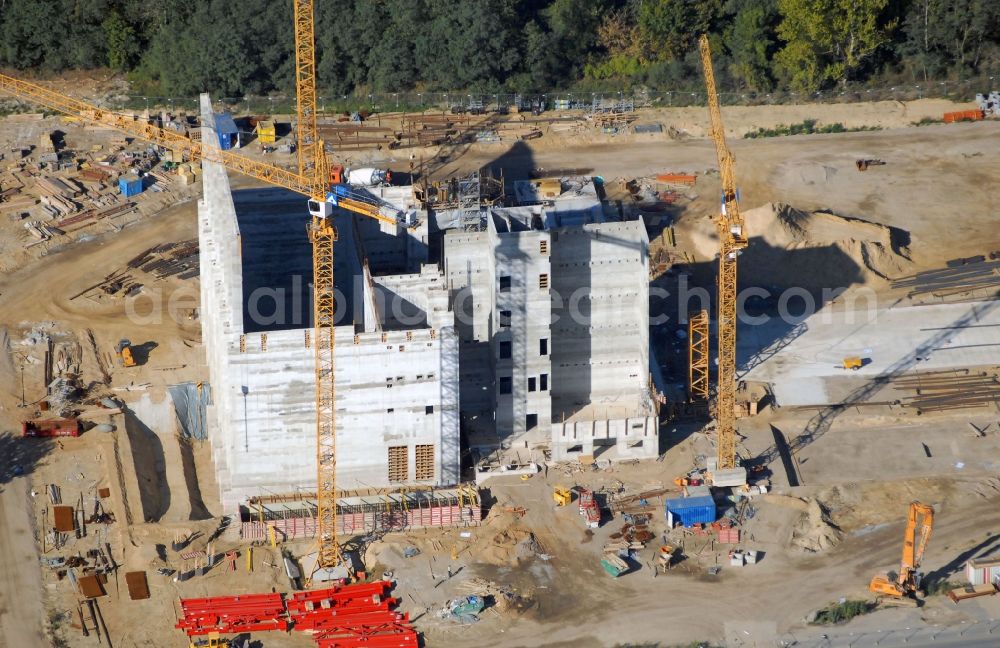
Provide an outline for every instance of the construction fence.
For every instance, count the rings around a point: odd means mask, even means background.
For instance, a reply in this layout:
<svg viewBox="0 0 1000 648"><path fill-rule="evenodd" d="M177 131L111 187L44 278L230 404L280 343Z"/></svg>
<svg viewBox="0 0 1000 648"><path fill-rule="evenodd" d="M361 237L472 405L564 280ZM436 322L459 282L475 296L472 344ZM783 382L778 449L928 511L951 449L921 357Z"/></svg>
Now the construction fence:
<svg viewBox="0 0 1000 648"><path fill-rule="evenodd" d="M318 113L335 114L357 111L381 112L435 110L491 112L517 106L524 111L536 106L544 110L582 110L599 112L601 106L660 107L705 106L706 94L703 88L693 86L686 90L552 91L542 93L476 92L392 92L345 95L319 94L317 101ZM943 98L972 103L977 93L987 93L997 88L992 76L964 80L935 80L885 86L849 85L830 90L807 92L780 90L769 92L719 92L722 105L769 105L815 103L848 103L878 101L908 101L929 98ZM109 110L165 110L198 114L198 97L118 95L95 102ZM239 114L294 114L296 105L294 95L275 94L268 96L212 97L221 108ZM35 110L13 98L0 101L8 110L22 108Z"/></svg>
<svg viewBox="0 0 1000 648"><path fill-rule="evenodd" d="M425 527L477 526L481 523L483 512L478 492L474 488L460 487L454 489L431 489L368 494L364 496L351 492L338 499L337 514L338 534L347 535L394 531ZM269 527L274 529L278 541L316 537L316 506L313 498L281 497L283 496L252 498L241 511L241 536L244 540L259 541L269 539Z"/></svg>

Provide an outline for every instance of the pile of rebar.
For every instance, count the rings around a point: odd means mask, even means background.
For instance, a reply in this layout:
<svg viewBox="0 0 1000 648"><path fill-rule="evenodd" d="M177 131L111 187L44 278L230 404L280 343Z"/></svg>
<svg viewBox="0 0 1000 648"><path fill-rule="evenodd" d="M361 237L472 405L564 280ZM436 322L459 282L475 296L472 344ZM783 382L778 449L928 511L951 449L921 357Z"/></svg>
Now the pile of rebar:
<svg viewBox="0 0 1000 648"><path fill-rule="evenodd" d="M197 240L190 240L177 243L168 243L151 247L127 262L129 268L134 270L138 269L161 279L176 275L183 280L199 275L199 252Z"/></svg>
<svg viewBox="0 0 1000 648"><path fill-rule="evenodd" d="M981 289L1000 289L1000 260L988 260L983 256L965 259L957 259L949 263L948 267L918 273L892 281L892 287L896 289L906 289L910 298L927 294L940 298L953 297Z"/></svg>
<svg viewBox="0 0 1000 648"><path fill-rule="evenodd" d="M905 375L893 380L892 385L896 390L913 393L899 400L903 406L916 409L920 413L941 411L991 405L1000 402L1000 380L995 370L974 372L967 369L959 369Z"/></svg>

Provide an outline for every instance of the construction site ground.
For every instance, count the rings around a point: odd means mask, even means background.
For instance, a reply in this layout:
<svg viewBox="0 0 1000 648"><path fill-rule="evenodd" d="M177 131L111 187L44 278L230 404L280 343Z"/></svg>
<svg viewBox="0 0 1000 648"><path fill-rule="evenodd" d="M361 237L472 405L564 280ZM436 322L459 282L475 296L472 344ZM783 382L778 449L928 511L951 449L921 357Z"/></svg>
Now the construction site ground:
<svg viewBox="0 0 1000 648"><path fill-rule="evenodd" d="M672 480L715 452L711 435L690 424L667 423L662 460L605 467L551 466L529 479L498 478L486 483L491 511L481 527L391 533L365 546L370 575L391 571L402 603L430 646L605 646L641 642L667 646L701 639L727 645L772 645L777 639L817 637L828 630L807 625L806 615L841 598L865 597L870 576L897 567L905 506L914 498L935 505L939 514L923 568L940 579L955 575L966 559L992 551L1000 524L997 454L1000 438L995 407L919 416L888 405L846 408L823 435L797 453L797 486L791 486L780 461L772 463L772 491L751 500L757 514L743 525L741 547L763 552L759 564L730 568L725 547L709 536L674 530L669 541L683 545L684 560L656 578L651 564L665 526L661 499L676 490ZM33 646L57 636L68 646L99 646L98 637L80 634L76 592L38 559L83 551L107 542L120 569L99 601L114 646L186 646L186 638L173 628L178 598L290 589L275 549L257 546L251 574L242 554L231 572L223 560L203 576L179 583L155 570L184 566L170 543L181 534L201 533L188 550L201 550L225 512L219 509L208 443L179 439L165 386L206 380L197 318L198 278L147 278L141 295L70 298L111 274L150 246L194 239L197 185L112 226L97 222L69 236L25 249L19 223L0 222L0 236L10 245L0 286L0 625L4 646ZM744 207L782 203L807 212L826 210L905 231L906 273L942 267L947 260L1000 250L991 199L998 191L996 123L909 126L951 108L948 102L929 100L907 104L857 104L725 109L724 116L733 133L810 118L887 130L733 141ZM549 130L536 140L349 153L348 160L405 169L412 155L438 178L493 163L512 176L578 171L602 176L612 198L628 196L623 182L668 171L696 173L699 182L663 213L673 223L677 244L668 251L703 269L694 279L711 289L711 259L699 252L718 202L715 153L696 108L647 114L674 128L663 136L574 136ZM93 422L112 422L115 432L88 432L77 439L19 439L20 420L33 414L46 389L38 339L43 332L53 339L94 395L113 395L135 416L93 414ZM606 492L670 491L650 499L654 534L630 572L614 580L599 565L602 548L625 522L606 513L601 528L588 532L575 503L557 509L551 490L576 485ZM47 484L59 484L65 504L84 497L89 508L95 488L111 489L104 505L116 518L56 552L42 542L51 520ZM936 595L918 610L887 610L854 620L847 628L889 627L914 623L947 625L999 616L1000 596L955 603ZM741 420L742 451L750 457L772 446L775 426L792 439L817 410L785 407ZM474 592L492 593L497 600L474 625L461 625L437 617L447 599ZM125 369L106 359L123 336L145 349L141 366ZM141 601L128 600L124 571L146 571L151 597ZM258 634L266 647L314 645L306 636ZM215 553L248 549L227 532L214 542ZM888 163L860 173L854 165L859 158L880 158ZM81 137L82 127L47 118L48 126ZM13 145L20 122L2 120L0 132ZM888 281L870 283L882 296L902 296ZM658 228L652 228L653 247L668 245ZM165 306L160 317L149 317L153 302ZM999 364L986 348L982 364ZM22 374L28 407L20 407ZM302 542L290 548L299 555L309 548ZM95 142L109 134L88 130ZM166 565L156 547L166 546Z"/></svg>

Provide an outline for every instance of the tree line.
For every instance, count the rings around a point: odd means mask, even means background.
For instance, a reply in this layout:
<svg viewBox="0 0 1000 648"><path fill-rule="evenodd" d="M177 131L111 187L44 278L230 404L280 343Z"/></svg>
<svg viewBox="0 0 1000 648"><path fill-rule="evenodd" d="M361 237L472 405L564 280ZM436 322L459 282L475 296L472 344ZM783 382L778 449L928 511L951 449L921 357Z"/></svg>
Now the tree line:
<svg viewBox="0 0 1000 648"><path fill-rule="evenodd" d="M710 34L719 84L725 90L761 92L776 90L814 91L859 82L899 82L964 77L1000 73L1000 3L996 0L343 0L339 2L316 1L317 80L322 92L339 95L412 91L541 92L557 89L586 91L623 88L684 89L702 84L696 41L701 32ZM294 91L294 71L292 2L281 0L0 0L0 65L48 72L106 67L128 74L135 94L186 96L206 91L229 97Z"/></svg>

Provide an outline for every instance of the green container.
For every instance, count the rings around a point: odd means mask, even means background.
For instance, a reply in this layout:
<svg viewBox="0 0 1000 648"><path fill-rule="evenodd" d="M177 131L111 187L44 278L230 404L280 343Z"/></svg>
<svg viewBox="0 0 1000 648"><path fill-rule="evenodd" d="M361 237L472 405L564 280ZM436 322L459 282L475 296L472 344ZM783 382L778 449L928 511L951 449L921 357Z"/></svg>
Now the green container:
<svg viewBox="0 0 1000 648"><path fill-rule="evenodd" d="M628 570L628 565L622 559L615 556L605 556L601 561L601 565L607 573L613 577L617 577Z"/></svg>

